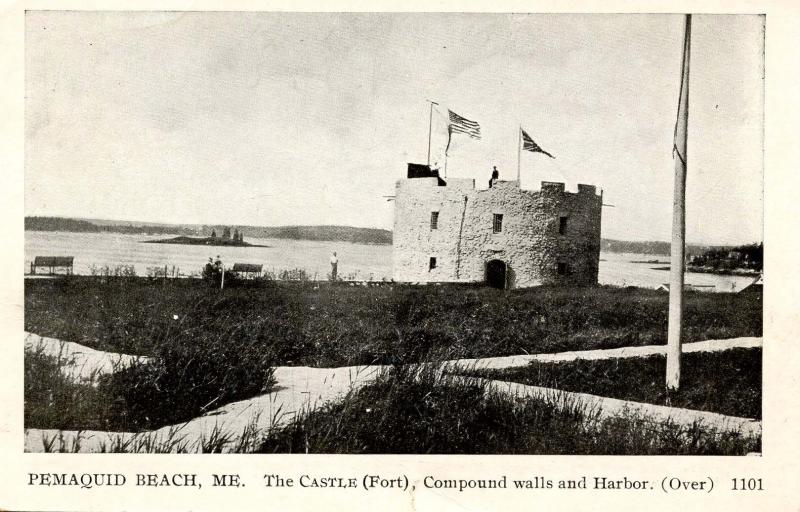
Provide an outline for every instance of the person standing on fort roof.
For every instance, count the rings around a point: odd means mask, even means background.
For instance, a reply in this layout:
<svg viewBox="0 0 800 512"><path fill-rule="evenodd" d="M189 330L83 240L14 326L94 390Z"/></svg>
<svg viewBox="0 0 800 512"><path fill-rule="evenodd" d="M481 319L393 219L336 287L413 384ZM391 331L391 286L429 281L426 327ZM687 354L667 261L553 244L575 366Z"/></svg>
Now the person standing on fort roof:
<svg viewBox="0 0 800 512"><path fill-rule="evenodd" d="M330 259L331 269L331 281L337 281L338 259L337 254L334 250Z"/></svg>
<svg viewBox="0 0 800 512"><path fill-rule="evenodd" d="M492 188L494 182L499 179L499 171L498 171L496 166L493 166L493 170L491 175L491 179L489 181L489 188Z"/></svg>

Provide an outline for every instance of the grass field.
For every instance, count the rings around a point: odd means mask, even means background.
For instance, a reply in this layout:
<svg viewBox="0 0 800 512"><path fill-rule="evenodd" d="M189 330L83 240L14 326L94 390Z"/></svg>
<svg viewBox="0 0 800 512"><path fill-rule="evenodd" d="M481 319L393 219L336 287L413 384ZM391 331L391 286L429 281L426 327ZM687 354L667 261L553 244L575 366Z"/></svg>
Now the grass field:
<svg viewBox="0 0 800 512"><path fill-rule="evenodd" d="M626 415L603 420L580 403L574 403L564 411L541 399L520 401L495 393L489 393L479 384L449 382L429 375L415 380L408 371L399 370L386 374L374 384L351 393L342 401L301 415L285 428L269 433L260 444L258 451L270 453L441 454L571 454L604 455L741 455L760 450L760 439L747 438L731 432L717 432L697 423L689 427L653 422L642 416Z"/></svg>
<svg viewBox="0 0 800 512"><path fill-rule="evenodd" d="M411 287L407 286L356 287L309 283L273 282L259 288L210 289L200 280L150 281L138 278L98 279L76 277L72 279L27 281L25 285L25 330L109 351L151 356L180 333L209 344L236 341L268 351L276 365L338 366L377 363L392 364L440 357L479 357L658 344L666 343L667 294L653 290L607 287L579 288L537 288L507 292L487 288L456 286ZM762 335L761 295L690 293L686 294L685 341Z"/></svg>
<svg viewBox="0 0 800 512"><path fill-rule="evenodd" d="M26 349L24 361L24 427L67 429L71 428L101 430L109 429L113 399L104 389L73 382L60 371L64 361L59 358L46 355L40 350Z"/></svg>
<svg viewBox="0 0 800 512"><path fill-rule="evenodd" d="M268 392L275 382L271 360L259 354L253 354L244 347L233 345L228 352L220 355L218 350L211 351L205 346L175 348L171 354L163 352L152 362L137 364L116 373L96 376L92 382L75 382L64 375L63 368L66 361L34 349L25 349L24 408L24 427L69 430L96 430L136 432L184 422L232 401L247 398ZM235 356L229 354L242 351Z"/></svg>
<svg viewBox="0 0 800 512"><path fill-rule="evenodd" d="M211 288L199 280L155 280L125 277L78 277L54 280L28 280L25 285L25 330L107 351L149 356L151 361L98 379L96 388L67 381L57 370L62 362L33 351L26 351L25 424L27 428L83 429L139 431L181 422L230 402L267 392L274 383L272 368L279 365L340 366L359 364L403 365L422 361L655 344L666 341L667 295L658 291L629 288L538 288L508 292L471 286L403 286L355 287L307 282L267 282L258 287ZM762 327L760 294L686 294L686 341L761 335ZM405 405L394 403L391 407L412 407L417 393L439 392L410 386ZM365 394L363 400L378 400L378 396ZM446 407L443 396L435 407ZM490 416L484 429L493 429Z"/></svg>
<svg viewBox="0 0 800 512"><path fill-rule="evenodd" d="M682 375L680 391L673 393L667 393L664 382L666 361L664 356L607 360L581 360L559 363L533 363L525 367L504 370L480 371L474 374L492 379L508 381L635 401L715 412L722 414L761 419L762 349L733 349L722 352L684 354L682 360Z"/></svg>

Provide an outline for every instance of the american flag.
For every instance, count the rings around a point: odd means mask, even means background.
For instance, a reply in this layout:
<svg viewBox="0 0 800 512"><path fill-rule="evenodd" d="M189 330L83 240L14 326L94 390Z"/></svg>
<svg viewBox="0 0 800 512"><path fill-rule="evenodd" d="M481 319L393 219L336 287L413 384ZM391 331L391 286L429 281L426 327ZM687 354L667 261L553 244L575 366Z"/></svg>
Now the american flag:
<svg viewBox="0 0 800 512"><path fill-rule="evenodd" d="M551 158L555 158L549 153L543 150L524 130L520 128L522 137L523 144L522 149L527 151L543 153Z"/></svg>
<svg viewBox="0 0 800 512"><path fill-rule="evenodd" d="M456 132L465 134L476 139L481 139L480 131L480 127L478 123L467 119L453 112L448 109L449 117L449 121L448 128L450 133Z"/></svg>

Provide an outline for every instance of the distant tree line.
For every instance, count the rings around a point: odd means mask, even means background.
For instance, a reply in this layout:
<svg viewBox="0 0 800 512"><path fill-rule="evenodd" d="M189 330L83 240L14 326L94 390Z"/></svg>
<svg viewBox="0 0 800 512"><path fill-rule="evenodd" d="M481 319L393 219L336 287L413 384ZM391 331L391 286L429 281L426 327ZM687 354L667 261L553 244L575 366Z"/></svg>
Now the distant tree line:
<svg viewBox="0 0 800 512"><path fill-rule="evenodd" d="M335 241L372 244L392 244L392 231L383 229L328 225L308 226L278 226L274 227L242 226L231 232L229 227L221 225L206 226L150 225L118 224L100 225L88 221L70 218L30 216L25 218L25 231L104 232L131 234L157 234L196 235L201 227L206 234L210 228L212 237L216 237L218 232L222 234L222 238L241 241L245 235L251 238L269 238L324 241ZM601 247L602 252L644 254L658 256L669 256L671 243L663 241L628 241L602 238ZM688 244L686 253L691 257L704 255L707 251L738 251L748 255L749 261L762 261L763 256L755 254L763 244L752 244L735 247L731 246L718 247Z"/></svg>
<svg viewBox="0 0 800 512"><path fill-rule="evenodd" d="M141 234L145 233L156 234L191 234L193 230L177 226L156 226L150 225L146 226L130 224L126 225L119 224L107 225L99 225L88 221L76 219L57 217L31 216L24 219L25 231L52 231L75 232L90 232L99 233L103 232L129 234Z"/></svg>
<svg viewBox="0 0 800 512"><path fill-rule="evenodd" d="M100 225L85 220L57 217L33 217L25 217L25 231L105 232L132 234L170 234L191 236L201 232L210 233L215 238L219 232L226 239L242 241L245 235L251 238L269 238L324 241L335 241L372 244L392 244L392 231L383 229L328 225L310 226L280 226L272 227L250 226L240 226L231 233L230 228L222 225L203 226L153 225L116 224ZM602 252L644 254L658 256L669 256L671 243L663 241L629 241L609 239L602 239L601 248ZM762 261L747 248L755 245L717 247L688 244L687 253L690 257L702 255L708 251L733 251L741 249L753 261Z"/></svg>
<svg viewBox="0 0 800 512"><path fill-rule="evenodd" d="M249 237L264 238L277 238L322 241L339 241L355 243L380 244L392 244L392 232L389 230L373 228L365 228L346 226L321 225L319 226L292 226L264 227L246 226L241 228Z"/></svg>
<svg viewBox="0 0 800 512"><path fill-rule="evenodd" d="M605 252L620 253L630 253L654 255L670 255L670 243L661 241L628 241L608 239L601 239L601 251Z"/></svg>
<svg viewBox="0 0 800 512"><path fill-rule="evenodd" d="M215 238L219 232L225 239L225 229L228 229L228 239L233 240L236 236L240 242L245 235L251 238L270 238L325 241L335 241L374 244L392 244L392 232L384 229L326 225L320 226L281 226L275 227L241 226L231 233L230 228L222 225L183 225L153 225L115 224L101 225L89 221L63 217L25 216L25 231L36 231L91 232L97 233L102 232L132 234L168 234L192 236L202 232L209 233L209 228Z"/></svg>
<svg viewBox="0 0 800 512"><path fill-rule="evenodd" d="M759 271L763 270L763 243L751 244L729 247L722 247L712 248L699 255L694 256L690 259L689 264L694 266L705 267L710 267L716 270L725 270L748 269Z"/></svg>
<svg viewBox="0 0 800 512"><path fill-rule="evenodd" d="M601 244L601 252L643 254L657 256L669 256L671 246L670 242L660 241L628 241L609 239L602 239ZM732 251L738 249L733 246L715 246L692 244L687 244L686 251L687 255L692 257L701 255L709 251Z"/></svg>

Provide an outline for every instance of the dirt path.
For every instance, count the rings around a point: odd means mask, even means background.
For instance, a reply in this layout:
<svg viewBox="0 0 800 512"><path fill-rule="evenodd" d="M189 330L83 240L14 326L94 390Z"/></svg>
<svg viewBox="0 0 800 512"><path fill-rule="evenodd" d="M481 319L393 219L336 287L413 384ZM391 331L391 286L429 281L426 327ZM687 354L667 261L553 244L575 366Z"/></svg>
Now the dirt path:
<svg viewBox="0 0 800 512"><path fill-rule="evenodd" d="M253 433L284 425L298 413L341 398L348 392L374 380L385 367L381 366L354 366L337 368L276 367L277 386L271 393L226 405L185 423L138 434L94 431L66 431L27 429L25 433L25 452L41 452L47 449L59 451L98 452L123 447L128 451L175 451L202 452L210 446L226 445L222 451L244 451L256 441ZM551 397L558 394L568 400L577 398L601 407L611 416L626 409L653 415L657 420L667 418L679 424L690 425L696 421L721 429L732 428L753 435L760 435L761 422L709 413L640 403L498 381L491 381L490 387L501 392L522 396ZM663 352L664 347L655 346L608 350L451 361L447 363L481 368L505 368L524 365L533 360L550 361L566 361L578 358L596 359L620 357L640 357ZM82 369L108 369L108 361L121 355L95 351L72 343L71 352ZM761 338L740 338L731 340L712 340L684 345L685 352L725 350L729 348L761 346ZM54 350L59 341L51 338L39 338Z"/></svg>

